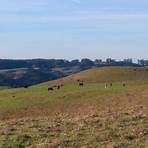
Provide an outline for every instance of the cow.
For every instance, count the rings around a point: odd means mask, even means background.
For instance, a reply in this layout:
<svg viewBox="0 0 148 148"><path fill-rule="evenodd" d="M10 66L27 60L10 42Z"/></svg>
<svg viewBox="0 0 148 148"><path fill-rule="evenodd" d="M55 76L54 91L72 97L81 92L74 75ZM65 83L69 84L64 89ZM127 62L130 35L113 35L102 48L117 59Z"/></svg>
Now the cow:
<svg viewBox="0 0 148 148"><path fill-rule="evenodd" d="M80 79L77 79L77 82L80 82Z"/></svg>
<svg viewBox="0 0 148 148"><path fill-rule="evenodd" d="M53 87L57 87L57 85L53 85Z"/></svg>
<svg viewBox="0 0 148 148"><path fill-rule="evenodd" d="M57 87L58 91L59 90L61 86L59 84Z"/></svg>
<svg viewBox="0 0 148 148"><path fill-rule="evenodd" d="M63 84L59 85L62 87L65 85Z"/></svg>
<svg viewBox="0 0 148 148"><path fill-rule="evenodd" d="M78 84L80 85L78 86L84 86L84 83L82 82Z"/></svg>
<svg viewBox="0 0 148 148"><path fill-rule="evenodd" d="M54 90L51 86L50 88L49 86L48 91L53 91Z"/></svg>
<svg viewBox="0 0 148 148"><path fill-rule="evenodd" d="M25 85L24 88L28 88L30 86Z"/></svg>
<svg viewBox="0 0 148 148"><path fill-rule="evenodd" d="M125 83L122 84L124 88L126 85Z"/></svg>
<svg viewBox="0 0 148 148"><path fill-rule="evenodd" d="M110 87L114 86L113 85L113 83L110 83Z"/></svg>
<svg viewBox="0 0 148 148"><path fill-rule="evenodd" d="M105 87L106 89L108 86L106 82Z"/></svg>

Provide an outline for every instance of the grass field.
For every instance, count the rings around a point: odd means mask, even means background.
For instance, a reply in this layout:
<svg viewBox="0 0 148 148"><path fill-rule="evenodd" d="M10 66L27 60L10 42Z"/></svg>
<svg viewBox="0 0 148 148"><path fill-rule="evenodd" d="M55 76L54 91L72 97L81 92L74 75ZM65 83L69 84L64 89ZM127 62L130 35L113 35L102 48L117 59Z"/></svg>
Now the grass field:
<svg viewBox="0 0 148 148"><path fill-rule="evenodd" d="M81 147L85 148L89 147L94 148L148 148L148 115L147 117L148 110L148 68L131 68L111 67L109 68L97 68L89 70L58 80L45 83L31 87L27 89L23 88L15 89L0 89L0 147L29 147L33 148L64 147L77 148ZM47 92L47 88L57 84L65 84L60 90L54 89L56 90ZM80 87L77 81L79 79L84 81L84 86ZM113 86L105 88L105 83L113 83ZM126 88L122 86L123 81L126 85Z"/></svg>

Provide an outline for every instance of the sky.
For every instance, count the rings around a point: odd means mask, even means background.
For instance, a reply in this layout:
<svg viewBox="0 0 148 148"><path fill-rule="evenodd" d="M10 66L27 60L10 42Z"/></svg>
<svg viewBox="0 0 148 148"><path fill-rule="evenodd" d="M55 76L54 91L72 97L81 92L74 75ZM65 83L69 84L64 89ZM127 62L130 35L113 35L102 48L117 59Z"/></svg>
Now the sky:
<svg viewBox="0 0 148 148"><path fill-rule="evenodd" d="M137 59L148 59L148 0L0 0L0 58L5 59L3 58L22 59L36 58L77 59L85 58L96 59L104 59L110 57L116 59L130 58Z"/></svg>

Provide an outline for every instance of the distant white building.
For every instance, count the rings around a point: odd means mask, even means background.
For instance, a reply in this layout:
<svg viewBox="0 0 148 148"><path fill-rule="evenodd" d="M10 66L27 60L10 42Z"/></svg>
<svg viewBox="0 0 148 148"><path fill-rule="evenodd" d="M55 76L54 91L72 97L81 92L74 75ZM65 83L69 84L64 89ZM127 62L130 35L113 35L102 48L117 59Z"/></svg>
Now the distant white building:
<svg viewBox="0 0 148 148"><path fill-rule="evenodd" d="M106 61L107 64L112 64L116 63L116 60L109 58L107 58Z"/></svg>
<svg viewBox="0 0 148 148"><path fill-rule="evenodd" d="M103 64L102 59L97 59L93 62L96 64L102 64L102 62Z"/></svg>
<svg viewBox="0 0 148 148"><path fill-rule="evenodd" d="M148 60L140 59L142 60L138 60L138 65L144 66L148 66Z"/></svg>
<svg viewBox="0 0 148 148"><path fill-rule="evenodd" d="M134 61L130 58L128 59L124 59L124 63L128 64L132 64L133 62Z"/></svg>

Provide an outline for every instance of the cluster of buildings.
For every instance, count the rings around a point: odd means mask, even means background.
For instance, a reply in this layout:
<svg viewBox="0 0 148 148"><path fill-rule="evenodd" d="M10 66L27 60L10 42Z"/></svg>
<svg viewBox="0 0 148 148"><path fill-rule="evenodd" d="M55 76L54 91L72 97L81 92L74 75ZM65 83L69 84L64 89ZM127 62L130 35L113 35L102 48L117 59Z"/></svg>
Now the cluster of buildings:
<svg viewBox="0 0 148 148"><path fill-rule="evenodd" d="M144 66L148 66L148 60L146 60L142 59L137 61L137 63L135 63L134 64L133 59L130 58L119 61L116 60L111 58L107 58L106 61L104 61L101 59L97 59L95 60L95 64L102 65L133 65Z"/></svg>
<svg viewBox="0 0 148 148"><path fill-rule="evenodd" d="M138 65L144 66L148 66L148 60L145 60L141 59L143 60L138 60Z"/></svg>

